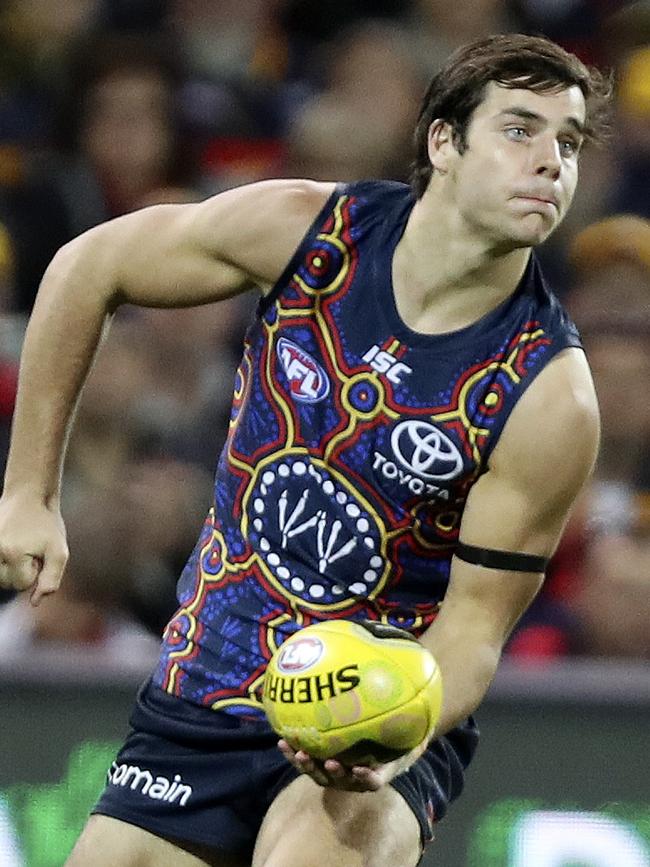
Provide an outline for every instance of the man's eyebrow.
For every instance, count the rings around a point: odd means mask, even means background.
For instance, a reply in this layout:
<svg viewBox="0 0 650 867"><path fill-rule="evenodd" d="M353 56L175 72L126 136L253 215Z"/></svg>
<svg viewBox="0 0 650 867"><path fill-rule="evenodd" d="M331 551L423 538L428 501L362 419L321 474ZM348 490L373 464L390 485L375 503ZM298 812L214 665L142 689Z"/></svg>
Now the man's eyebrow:
<svg viewBox="0 0 650 867"><path fill-rule="evenodd" d="M565 117L565 122L570 126L580 135L584 137L586 133L585 125L573 117Z"/></svg>
<svg viewBox="0 0 650 867"><path fill-rule="evenodd" d="M506 115L513 115L522 119L545 122L546 120L542 115L520 106L515 106L506 108L499 112L499 116ZM572 116L568 116L563 120L567 125L572 127L579 135L585 136L585 125Z"/></svg>

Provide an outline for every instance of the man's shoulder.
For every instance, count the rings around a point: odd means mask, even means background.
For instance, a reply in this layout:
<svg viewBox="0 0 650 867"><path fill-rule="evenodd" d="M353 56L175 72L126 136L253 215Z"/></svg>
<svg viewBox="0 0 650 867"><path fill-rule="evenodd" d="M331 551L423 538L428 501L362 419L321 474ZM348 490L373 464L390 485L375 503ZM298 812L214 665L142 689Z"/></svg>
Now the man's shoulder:
<svg viewBox="0 0 650 867"><path fill-rule="evenodd" d="M332 200L341 197L353 198L359 202L379 207L408 199L412 196L411 187L398 181L373 179L346 182L336 181L317 181L300 178L284 178L259 181L222 192L202 203L208 209L213 201L222 209L225 202L239 213L241 219L243 214L249 213L253 216L270 212L311 220Z"/></svg>
<svg viewBox="0 0 650 867"><path fill-rule="evenodd" d="M570 347L558 354L539 375L514 409L493 455L492 464L506 467L532 481L562 473L570 478L576 471L579 478L581 466L587 472L593 464L598 447L600 422L597 398L591 374L584 352L578 348Z"/></svg>
<svg viewBox="0 0 650 867"><path fill-rule="evenodd" d="M398 181L379 179L365 179L358 181L339 183L336 188L342 195L352 197L360 203L364 203L373 208L383 209L392 207L402 202L409 201L413 199L413 192L407 184Z"/></svg>
<svg viewBox="0 0 650 867"><path fill-rule="evenodd" d="M319 181L297 178L283 178L257 181L224 191L205 201L204 206L209 207L211 202L220 202L227 201L239 210L262 211L270 208L290 213L309 214L323 206L335 191L338 185L336 181Z"/></svg>

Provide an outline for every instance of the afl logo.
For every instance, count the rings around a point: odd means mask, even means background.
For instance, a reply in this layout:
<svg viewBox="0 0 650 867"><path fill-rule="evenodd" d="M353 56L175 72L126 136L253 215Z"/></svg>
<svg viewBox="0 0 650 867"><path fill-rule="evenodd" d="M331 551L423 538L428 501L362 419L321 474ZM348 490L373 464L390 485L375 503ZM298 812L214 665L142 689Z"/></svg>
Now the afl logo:
<svg viewBox="0 0 650 867"><path fill-rule="evenodd" d="M307 670L319 660L323 652L324 647L320 639L313 637L296 638L281 649L277 664L278 671L287 674L298 673Z"/></svg>
<svg viewBox="0 0 650 867"><path fill-rule="evenodd" d="M462 457L456 446L447 435L430 423L411 419L402 422L396 426L391 435L391 445L395 454L402 464L422 478L436 480L448 480L459 474L463 467Z"/></svg>
<svg viewBox="0 0 650 867"><path fill-rule="evenodd" d="M281 337L277 344L277 353L289 383L289 388L292 395L298 401L309 403L315 403L326 397L329 392L329 381L321 366L305 351L287 338Z"/></svg>

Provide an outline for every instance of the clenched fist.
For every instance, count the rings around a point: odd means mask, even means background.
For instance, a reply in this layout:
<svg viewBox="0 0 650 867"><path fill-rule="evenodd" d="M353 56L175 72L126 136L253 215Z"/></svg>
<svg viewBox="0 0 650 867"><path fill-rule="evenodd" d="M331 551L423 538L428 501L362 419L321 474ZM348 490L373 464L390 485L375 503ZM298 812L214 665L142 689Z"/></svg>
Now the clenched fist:
<svg viewBox="0 0 650 867"><path fill-rule="evenodd" d="M42 597L58 589L68 558L68 551L64 524L58 508L49 508L33 497L6 495L0 499L0 588L22 591L29 590L32 604L37 605Z"/></svg>

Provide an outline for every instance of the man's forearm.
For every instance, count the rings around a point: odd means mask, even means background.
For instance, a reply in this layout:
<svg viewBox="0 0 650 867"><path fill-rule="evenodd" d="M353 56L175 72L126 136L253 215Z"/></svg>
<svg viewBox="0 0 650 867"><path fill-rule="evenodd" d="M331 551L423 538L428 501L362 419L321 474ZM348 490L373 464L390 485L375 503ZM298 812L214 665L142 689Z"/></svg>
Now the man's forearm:
<svg viewBox="0 0 650 867"><path fill-rule="evenodd" d="M499 646L486 641L472 643L471 638L467 635L453 639L437 633L434 623L419 639L433 654L440 668L443 688L443 702L441 715L435 731L436 736L442 735L459 724L474 712L484 697L495 674L501 654Z"/></svg>
<svg viewBox="0 0 650 867"><path fill-rule="evenodd" d="M111 285L110 269L104 266L98 233L90 233L61 250L54 258L44 277L27 330L21 361L18 392L13 422L12 439L5 478L5 493L26 492L45 503L58 499L67 438L74 410L109 316L115 287Z"/></svg>

